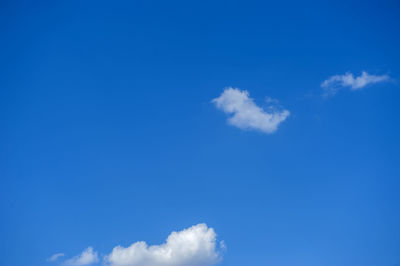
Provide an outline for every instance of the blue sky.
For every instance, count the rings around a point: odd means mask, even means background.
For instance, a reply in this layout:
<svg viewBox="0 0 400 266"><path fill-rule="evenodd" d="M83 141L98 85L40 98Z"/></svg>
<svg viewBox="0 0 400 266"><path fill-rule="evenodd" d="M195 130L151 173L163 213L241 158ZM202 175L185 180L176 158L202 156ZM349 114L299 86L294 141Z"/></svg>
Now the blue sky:
<svg viewBox="0 0 400 266"><path fill-rule="evenodd" d="M177 231L176 236L203 236L194 266L217 265L242 266L391 266L400 265L400 141L399 81L400 77L400 3L395 1L88 1L1 1L0 6L0 119L0 265L15 266L112 264L113 248L120 245L125 248L138 241L181 252L191 243L171 241L161 246L171 232ZM287 116L272 125L271 118L287 111ZM65 254L48 262L51 256L59 253ZM147 253L147 265L154 257ZM233 95L223 98L230 89Z"/></svg>

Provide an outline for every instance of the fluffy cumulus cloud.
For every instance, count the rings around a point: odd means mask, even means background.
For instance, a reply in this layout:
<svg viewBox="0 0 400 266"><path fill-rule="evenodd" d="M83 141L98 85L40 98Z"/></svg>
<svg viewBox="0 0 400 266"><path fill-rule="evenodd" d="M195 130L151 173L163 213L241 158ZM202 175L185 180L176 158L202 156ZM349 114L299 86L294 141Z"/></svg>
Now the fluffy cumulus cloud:
<svg viewBox="0 0 400 266"><path fill-rule="evenodd" d="M215 265L220 259L218 248L216 242L216 234L212 228L208 228L206 224L199 224L178 232L172 232L168 237L165 244L149 246L144 242L137 242L127 247L116 246L106 258L107 263L113 266L208 266Z"/></svg>
<svg viewBox="0 0 400 266"><path fill-rule="evenodd" d="M168 237L164 244L148 246L145 242L136 242L127 247L118 246L114 248L110 254L103 256L103 264L110 266L211 266L216 264L222 260L221 252L226 248L223 240L217 246L216 234L214 230L205 224L199 224L178 232L172 232ZM94 251L92 247L88 247L79 255L65 261L60 264L64 266L73 266L90 265L99 262L98 253ZM60 257L65 255L61 253L57 253L47 260L54 262Z"/></svg>
<svg viewBox="0 0 400 266"><path fill-rule="evenodd" d="M351 90L359 90L363 88L368 85L384 82L389 80L389 75L373 75L366 73L368 72L363 71L360 76L356 77L351 73L347 73L343 75L335 75L326 80L322 82L321 86L324 90L324 95L327 96L336 94L339 89L347 87Z"/></svg>
<svg viewBox="0 0 400 266"><path fill-rule="evenodd" d="M212 100L216 107L221 110L230 115L228 119L228 123L241 129L247 129L260 131L264 133L272 133L276 131L280 123L284 121L289 116L290 112L287 110L279 110L270 106L269 110L265 110L254 103L253 99L249 97L249 93L248 91L230 87L225 89L219 97ZM271 103L271 100L266 102Z"/></svg>
<svg viewBox="0 0 400 266"><path fill-rule="evenodd" d="M98 256L97 252L94 251L92 247L88 247L88 248L84 250L81 254L65 261L63 264L63 265L68 266L76 266L89 265L98 262Z"/></svg>

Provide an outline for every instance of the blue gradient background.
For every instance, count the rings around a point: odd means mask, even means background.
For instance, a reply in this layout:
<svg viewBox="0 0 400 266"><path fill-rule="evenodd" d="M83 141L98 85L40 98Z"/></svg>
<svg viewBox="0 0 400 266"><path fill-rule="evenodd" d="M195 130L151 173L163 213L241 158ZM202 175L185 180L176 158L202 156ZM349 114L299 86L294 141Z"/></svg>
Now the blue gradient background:
<svg viewBox="0 0 400 266"><path fill-rule="evenodd" d="M237 266L400 266L400 112L399 108L400 52L400 5L398 1L87 1L0 1L0 266L42 266L53 253L62 252L71 257L91 245L102 254L110 252L113 247L143 240L151 244L161 244L170 232L203 222L214 228L227 247L222 265ZM226 116L210 103L227 86L247 89L257 104L263 105L266 96L275 98L292 113L275 134L268 135L240 130L226 124ZM389 74L394 80L355 92L344 90L328 100L321 97L320 83L329 76L350 71L358 75L363 70L376 74Z"/></svg>

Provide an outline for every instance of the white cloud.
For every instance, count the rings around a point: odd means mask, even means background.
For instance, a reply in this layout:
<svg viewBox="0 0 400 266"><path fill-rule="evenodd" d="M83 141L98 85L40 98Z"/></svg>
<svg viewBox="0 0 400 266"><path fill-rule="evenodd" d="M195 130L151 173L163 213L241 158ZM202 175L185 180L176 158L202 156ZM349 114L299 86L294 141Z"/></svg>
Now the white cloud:
<svg viewBox="0 0 400 266"><path fill-rule="evenodd" d="M225 89L219 97L212 100L216 107L226 113L231 115L228 119L228 123L241 129L248 129L257 130L266 133L272 133L277 130L279 124L285 120L289 115L291 113L287 110L278 110L271 108L267 111L256 105L253 100L249 95L248 91L230 87ZM270 98L267 98L267 102L271 103Z"/></svg>
<svg viewBox="0 0 400 266"><path fill-rule="evenodd" d="M89 265L98 262L98 256L97 252L94 251L92 247L88 247L88 248L84 250L81 254L70 259L65 261L63 264L63 265L68 266L74 266Z"/></svg>
<svg viewBox="0 0 400 266"><path fill-rule="evenodd" d="M47 261L52 262L56 261L57 260L61 257L65 256L65 254L61 253L57 253L51 256L51 257L47 259Z"/></svg>
<svg viewBox="0 0 400 266"><path fill-rule="evenodd" d="M352 73L347 73L343 75L335 75L326 80L322 82L321 86L325 91L324 96L334 95L340 88L348 87L352 90L359 90L363 88L368 85L382 82L390 80L388 75L372 75L362 70L362 74L356 78Z"/></svg>
<svg viewBox="0 0 400 266"><path fill-rule="evenodd" d="M215 265L220 259L220 255L217 249L216 242L216 234L212 228L208 228L206 224L199 224L178 232L172 232L168 237L165 244L149 246L144 242L137 242L125 248L120 246L115 247L112 251L106 258L106 262L113 266L208 266Z"/></svg>

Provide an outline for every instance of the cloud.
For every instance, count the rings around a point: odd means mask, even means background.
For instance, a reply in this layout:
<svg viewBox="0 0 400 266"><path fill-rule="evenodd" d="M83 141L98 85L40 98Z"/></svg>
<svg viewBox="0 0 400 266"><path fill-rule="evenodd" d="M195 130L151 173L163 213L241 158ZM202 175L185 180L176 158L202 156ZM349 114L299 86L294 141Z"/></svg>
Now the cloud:
<svg viewBox="0 0 400 266"><path fill-rule="evenodd" d="M228 119L228 123L241 129L256 130L265 133L272 133L276 131L280 123L284 121L289 116L290 112L287 110L277 110L271 106L268 111L266 111L254 103L253 99L249 97L248 91L235 88L227 87L219 97L212 100L216 107L226 113L231 115ZM271 98L267 98L267 103L271 103Z"/></svg>
<svg viewBox="0 0 400 266"><path fill-rule="evenodd" d="M65 256L65 254L63 253L57 253L51 256L51 257L47 259L47 261L52 262L56 261L57 260L61 257Z"/></svg>
<svg viewBox="0 0 400 266"><path fill-rule="evenodd" d="M206 224L199 224L178 232L172 232L168 237L165 244L149 246L144 242L138 242L134 243L128 247L117 246L112 251L105 259L107 263L113 266L208 266L215 265L221 258L216 246L216 234L212 228L208 228Z"/></svg>
<svg viewBox="0 0 400 266"><path fill-rule="evenodd" d="M89 265L98 262L98 256L97 252L94 251L92 247L88 247L88 248L84 250L81 254L65 261L63 264L63 265L68 266L74 266Z"/></svg>
<svg viewBox="0 0 400 266"><path fill-rule="evenodd" d="M324 96L328 96L336 94L339 89L343 88L348 87L353 91L361 89L368 85L384 82L389 80L389 75L372 75L362 70L362 74L356 78L352 73L347 73L343 75L335 75L326 80L322 82L321 86L324 90Z"/></svg>

